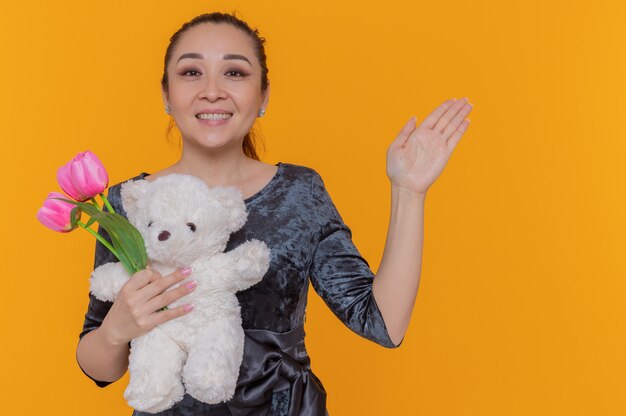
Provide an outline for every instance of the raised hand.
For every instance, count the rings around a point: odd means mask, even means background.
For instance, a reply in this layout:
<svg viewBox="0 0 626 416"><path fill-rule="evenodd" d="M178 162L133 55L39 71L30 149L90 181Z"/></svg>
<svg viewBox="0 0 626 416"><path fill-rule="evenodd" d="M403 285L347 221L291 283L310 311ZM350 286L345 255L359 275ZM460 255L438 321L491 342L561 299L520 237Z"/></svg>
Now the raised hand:
<svg viewBox="0 0 626 416"><path fill-rule="evenodd" d="M447 100L438 107L416 128L416 117L411 117L387 150L387 174L393 186L407 191L416 195L425 194L428 189L440 175L454 149L469 125L469 121L466 117L472 109L472 105L464 98L459 100L453 99Z"/></svg>

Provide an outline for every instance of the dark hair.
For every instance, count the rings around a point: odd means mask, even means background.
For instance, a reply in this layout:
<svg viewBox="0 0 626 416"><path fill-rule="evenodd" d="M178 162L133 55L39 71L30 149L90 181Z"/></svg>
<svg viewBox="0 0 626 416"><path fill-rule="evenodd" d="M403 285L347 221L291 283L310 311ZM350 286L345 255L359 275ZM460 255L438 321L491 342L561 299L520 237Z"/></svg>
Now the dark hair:
<svg viewBox="0 0 626 416"><path fill-rule="evenodd" d="M229 24L241 30L249 36L252 41L256 56L262 69L261 80L261 88L262 92L266 91L269 84L267 63L264 45L265 39L259 35L258 29L253 29L245 22L235 16L235 12L228 14L217 12L200 14L182 25L170 38L170 42L166 50L164 62L164 69L161 84L164 91L168 91L169 84L168 80L167 69L173 51L183 33L191 28L204 23ZM256 160L260 160L256 150L255 142L257 141L256 134L251 130L245 135L242 147L245 155ZM172 116L168 128L168 134L175 124Z"/></svg>

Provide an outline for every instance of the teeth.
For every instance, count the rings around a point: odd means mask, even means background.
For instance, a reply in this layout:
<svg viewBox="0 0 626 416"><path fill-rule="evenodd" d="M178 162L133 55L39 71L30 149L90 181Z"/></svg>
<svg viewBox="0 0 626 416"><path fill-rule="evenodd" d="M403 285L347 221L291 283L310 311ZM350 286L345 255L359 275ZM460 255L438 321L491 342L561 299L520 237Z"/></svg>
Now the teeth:
<svg viewBox="0 0 626 416"><path fill-rule="evenodd" d="M203 114L199 114L196 116L198 119L213 120L222 120L230 118L233 114L215 113L201 113Z"/></svg>

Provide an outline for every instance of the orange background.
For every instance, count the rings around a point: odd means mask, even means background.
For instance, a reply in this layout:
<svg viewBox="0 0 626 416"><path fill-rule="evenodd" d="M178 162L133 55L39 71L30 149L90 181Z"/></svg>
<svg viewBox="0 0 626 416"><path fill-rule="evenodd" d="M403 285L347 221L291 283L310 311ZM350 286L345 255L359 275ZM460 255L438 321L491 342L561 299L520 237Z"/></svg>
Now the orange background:
<svg viewBox="0 0 626 416"><path fill-rule="evenodd" d="M626 413L626 277L625 106L626 6L617 1L461 1L431 2L387 1L383 3L317 1L35 2L4 4L1 18L0 110L3 141L1 159L3 284L0 351L3 373L0 384L4 414L106 415L131 413L122 396L128 378L100 390L81 373L75 361L75 349L87 304L88 278L93 266L94 239L83 231L66 236L45 229L34 217L48 192L57 190L55 171L78 152L89 148L103 160L114 184L144 171L155 172L176 161L179 149L165 137L166 121L159 86L167 39L182 23L203 12L235 10L266 37L272 93L267 113L259 125L267 150L262 159L269 163L281 161L314 167L320 173L362 253L376 272L385 243L390 203L390 185L385 173L385 151L406 120L415 113L420 121L446 98L468 96L474 105L471 126L426 200L424 263L420 290L406 339L399 349L389 350L356 336L337 320L311 288L306 328L313 369L327 388L330 415L622 415Z"/></svg>

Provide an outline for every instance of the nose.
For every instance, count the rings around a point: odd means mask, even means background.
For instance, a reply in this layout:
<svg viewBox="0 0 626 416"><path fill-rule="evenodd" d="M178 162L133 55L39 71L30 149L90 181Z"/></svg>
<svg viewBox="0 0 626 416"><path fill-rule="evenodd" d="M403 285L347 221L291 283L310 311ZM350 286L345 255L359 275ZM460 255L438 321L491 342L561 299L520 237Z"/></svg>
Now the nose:
<svg viewBox="0 0 626 416"><path fill-rule="evenodd" d="M158 236L158 240L161 241L165 241L169 238L171 234L167 231L162 231Z"/></svg>
<svg viewBox="0 0 626 416"><path fill-rule="evenodd" d="M221 80L216 76L206 76L201 95L207 99L212 102L225 97L225 92Z"/></svg>

